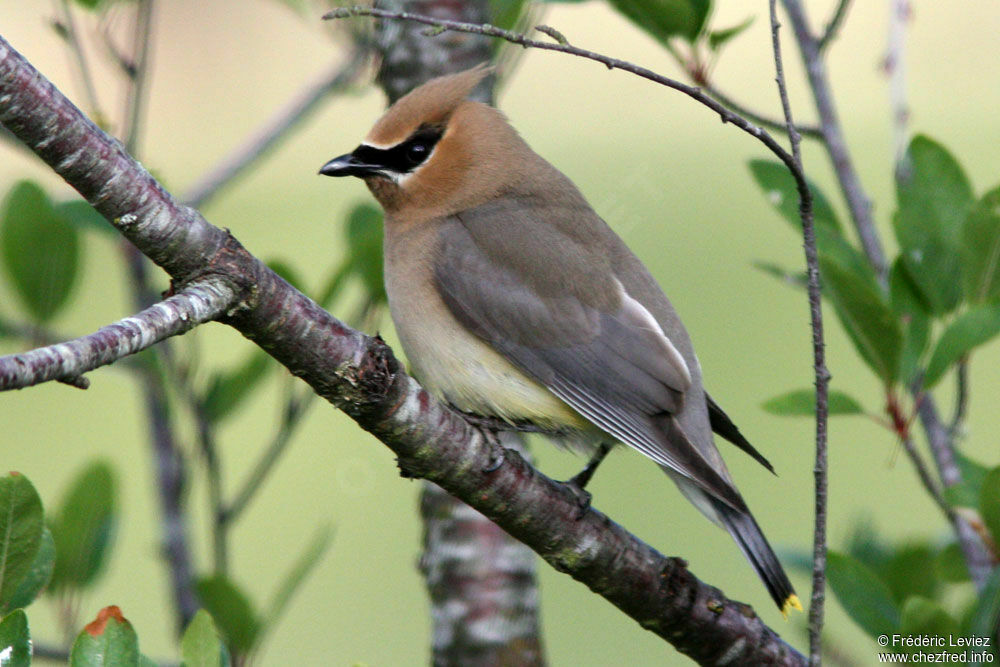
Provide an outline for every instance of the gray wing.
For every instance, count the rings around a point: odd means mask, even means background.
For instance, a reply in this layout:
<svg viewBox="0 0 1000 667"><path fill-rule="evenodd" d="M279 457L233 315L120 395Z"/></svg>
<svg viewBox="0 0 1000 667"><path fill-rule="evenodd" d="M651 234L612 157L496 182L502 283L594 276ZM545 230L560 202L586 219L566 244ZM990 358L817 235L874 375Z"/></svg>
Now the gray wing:
<svg viewBox="0 0 1000 667"><path fill-rule="evenodd" d="M564 225L538 223L531 217L547 213L566 216L567 210L541 211L530 202L502 198L443 220L440 230L434 268L435 283L446 306L462 324L600 428L659 463L677 471L735 509L746 509L741 497L692 444L673 416L683 409L684 393L692 382L685 362L644 307L626 294L609 267L604 248L598 235L586 244L587 225L568 232ZM597 217L589 208L575 213Z"/></svg>

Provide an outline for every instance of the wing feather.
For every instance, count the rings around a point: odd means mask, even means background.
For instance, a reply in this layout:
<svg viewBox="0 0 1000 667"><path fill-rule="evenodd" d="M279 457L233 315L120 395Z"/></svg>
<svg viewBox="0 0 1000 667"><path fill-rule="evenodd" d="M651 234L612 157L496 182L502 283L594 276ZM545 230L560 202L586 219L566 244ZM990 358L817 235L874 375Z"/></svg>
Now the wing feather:
<svg viewBox="0 0 1000 667"><path fill-rule="evenodd" d="M735 489L694 446L673 416L683 409L684 395L693 380L684 359L643 305L628 295L607 265L606 253L600 244L564 231L559 225L542 225L530 217L547 213L515 200L501 199L443 220L434 266L435 284L447 307L461 323L483 339L524 372L533 377L601 429L659 463L680 473L735 509L746 508ZM537 266L556 267L555 275L539 276ZM567 215L565 210L548 213ZM580 213L594 215L589 209Z"/></svg>

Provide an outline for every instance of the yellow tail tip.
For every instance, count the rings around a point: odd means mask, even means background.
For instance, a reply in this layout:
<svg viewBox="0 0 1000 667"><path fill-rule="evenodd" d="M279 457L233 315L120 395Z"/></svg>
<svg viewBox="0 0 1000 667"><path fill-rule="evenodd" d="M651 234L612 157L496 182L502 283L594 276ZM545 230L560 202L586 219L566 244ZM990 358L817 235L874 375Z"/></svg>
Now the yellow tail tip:
<svg viewBox="0 0 1000 667"><path fill-rule="evenodd" d="M791 594L784 602L781 609L782 614L787 620L789 611L795 609L793 610L803 611L802 605L797 595Z"/></svg>

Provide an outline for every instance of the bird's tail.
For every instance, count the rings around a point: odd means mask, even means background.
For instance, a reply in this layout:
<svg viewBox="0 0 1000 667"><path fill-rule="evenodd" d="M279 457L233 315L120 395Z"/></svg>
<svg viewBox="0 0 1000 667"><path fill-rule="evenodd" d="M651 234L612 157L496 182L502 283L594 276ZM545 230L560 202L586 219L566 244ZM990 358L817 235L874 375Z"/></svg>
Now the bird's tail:
<svg viewBox="0 0 1000 667"><path fill-rule="evenodd" d="M779 561L751 513L737 510L723 502L712 498L711 502L721 524L732 536L765 585L772 598L785 617L790 609L802 610L801 604L788 578Z"/></svg>

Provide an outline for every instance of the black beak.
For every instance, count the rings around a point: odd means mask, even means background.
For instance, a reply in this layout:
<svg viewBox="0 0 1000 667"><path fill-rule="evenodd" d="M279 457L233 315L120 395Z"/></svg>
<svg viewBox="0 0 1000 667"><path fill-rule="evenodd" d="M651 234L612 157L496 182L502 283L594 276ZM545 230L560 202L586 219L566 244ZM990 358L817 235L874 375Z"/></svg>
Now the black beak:
<svg viewBox="0 0 1000 667"><path fill-rule="evenodd" d="M370 164L358 159L352 152L335 158L323 165L318 174L336 177L347 176L355 176L362 177L375 174L381 171L382 167L378 165Z"/></svg>

